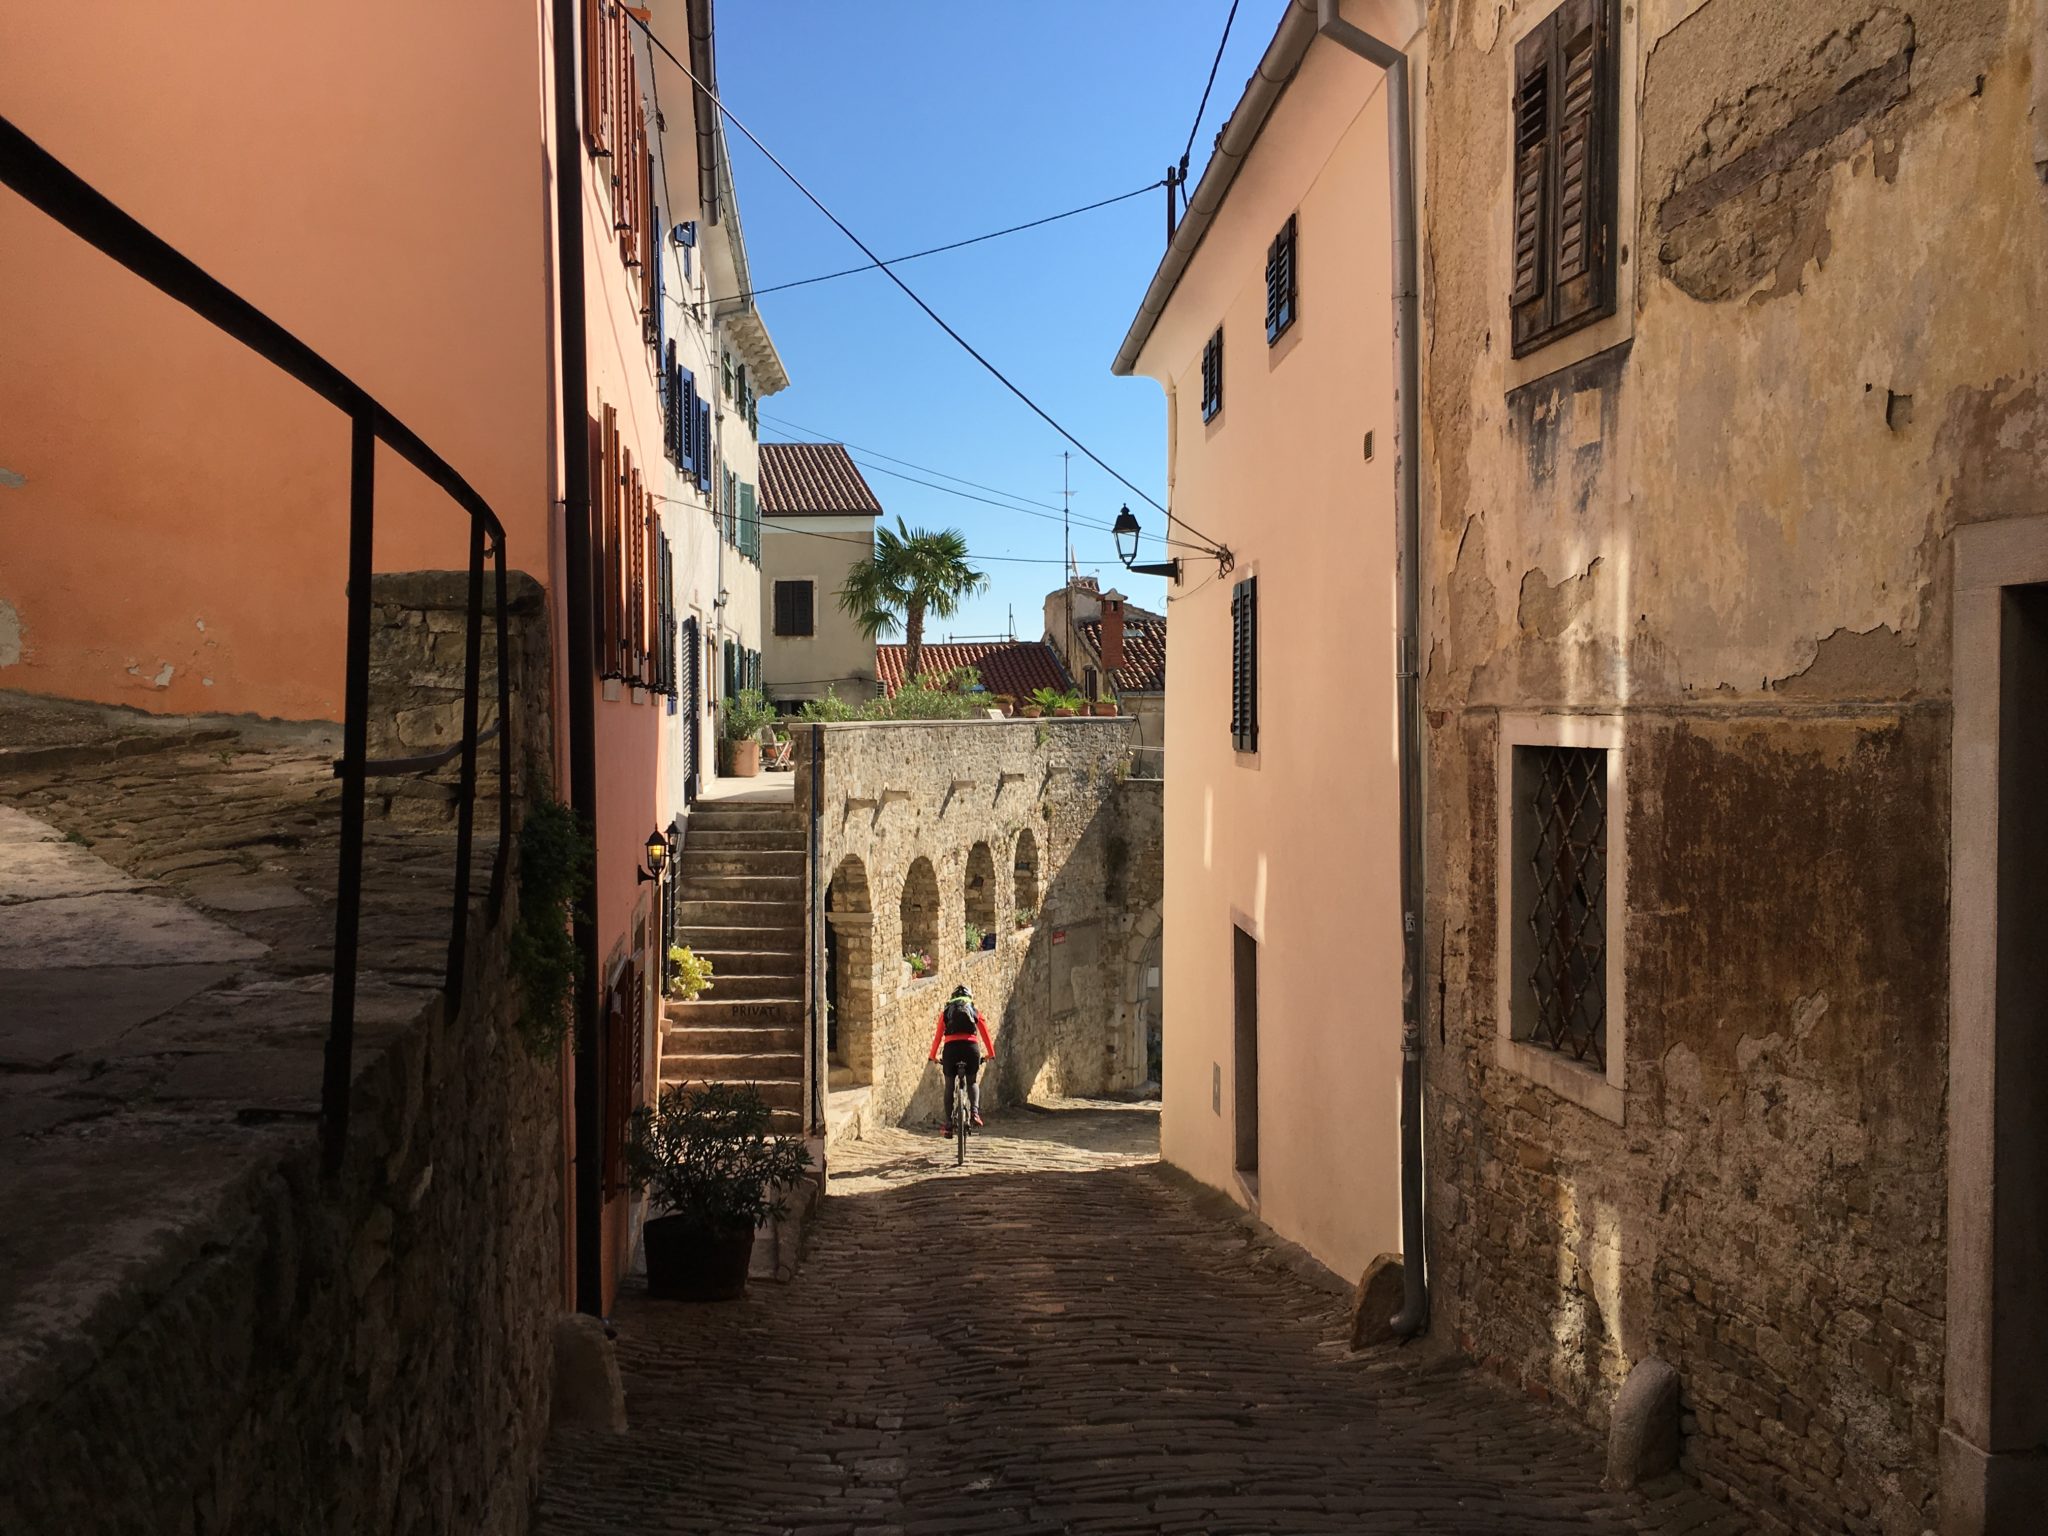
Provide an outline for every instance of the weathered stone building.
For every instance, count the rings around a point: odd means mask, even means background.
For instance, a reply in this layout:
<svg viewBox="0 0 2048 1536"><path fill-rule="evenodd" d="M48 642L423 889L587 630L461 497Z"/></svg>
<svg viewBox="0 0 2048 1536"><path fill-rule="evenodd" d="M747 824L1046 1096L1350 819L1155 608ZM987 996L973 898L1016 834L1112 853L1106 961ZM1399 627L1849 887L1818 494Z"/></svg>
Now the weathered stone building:
<svg viewBox="0 0 2048 1536"><path fill-rule="evenodd" d="M1081 718L962 722L888 722L815 725L797 730L797 805L816 808L818 911L813 950L815 1011L825 1014L836 1120L895 1124L934 1116L943 1103L939 1073L925 1061L938 1015L953 985L967 983L994 1032L998 1061L984 1077L984 1102L1019 1102L1034 1094L1089 1094L1136 1086L1146 1077L1146 1035L1157 995L1146 983L1157 962L1162 867L1160 781L1131 778L1131 721ZM914 951L932 959L934 974L915 978L904 956ZM969 950L970 926L992 942Z"/></svg>
<svg viewBox="0 0 2048 1536"><path fill-rule="evenodd" d="M2038 1162L2013 1127L2041 1114L2039 1062L2012 1056L2015 1009L2039 1009L2039 974L2014 970L2014 861L2043 847L2011 814L2044 780L2016 754L2014 721L2041 707L2039 596L2048 573L2048 414L2040 390L2048 280L2044 11L1999 0L1619 3L1429 6L1425 143L1425 691L1429 744L1429 1092L1429 1225L1435 1326L1509 1375L1602 1421L1631 1367L1660 1355L1683 1376L1686 1468L1776 1530L2011 1530L2040 1503L2042 1328L2010 1310L2039 1212Z"/></svg>

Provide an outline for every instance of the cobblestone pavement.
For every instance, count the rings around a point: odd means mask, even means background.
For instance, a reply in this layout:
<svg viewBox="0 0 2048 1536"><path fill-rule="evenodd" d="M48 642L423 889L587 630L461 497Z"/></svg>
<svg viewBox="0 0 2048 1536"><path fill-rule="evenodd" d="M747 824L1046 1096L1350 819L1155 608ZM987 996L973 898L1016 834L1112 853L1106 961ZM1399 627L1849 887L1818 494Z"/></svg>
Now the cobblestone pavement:
<svg viewBox="0 0 2048 1536"><path fill-rule="evenodd" d="M959 1174L939 1137L896 1131L835 1151L833 1179L800 1276L731 1304L691 1307L626 1296L617 1317L631 1428L625 1436L561 1430L551 1443L536 1527L541 1536L594 1532L882 1533L1575 1532L1735 1533L1746 1528L1722 1506L1672 1478L1643 1497L1602 1492L1598 1447L1558 1417L1427 1348L1352 1357L1343 1346L1346 1300L1311 1283L1270 1247L1156 1164L1157 1106L1071 1105L994 1117Z"/></svg>

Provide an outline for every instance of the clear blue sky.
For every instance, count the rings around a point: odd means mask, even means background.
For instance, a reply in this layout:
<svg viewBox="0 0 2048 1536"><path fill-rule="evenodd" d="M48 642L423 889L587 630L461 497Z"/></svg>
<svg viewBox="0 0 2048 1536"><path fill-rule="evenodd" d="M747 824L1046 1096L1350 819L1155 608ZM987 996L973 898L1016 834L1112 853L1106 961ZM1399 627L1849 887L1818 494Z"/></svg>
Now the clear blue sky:
<svg viewBox="0 0 2048 1536"><path fill-rule="evenodd" d="M807 0L730 1L718 8L719 82L726 104L880 256L892 257L1124 193L1159 178L1183 150L1230 0ZM1108 368L1164 249L1164 192L1147 195L1033 231L909 263L896 270L955 328L1094 451L1163 503L1165 454L1163 393L1151 379L1114 379ZM758 304L794 382L762 405L763 440L807 434L849 442L1058 508L1063 441L961 350L879 271L764 296ZM976 555L1042 558L1044 565L985 562L990 588L937 633L996 634L1013 604L1018 635L1037 638L1044 595L1060 583L1060 523L976 504L864 468L887 513L918 527L958 527ZM864 259L739 133L729 131L754 282L757 289L854 265ZM1105 528L1128 500L1148 535L1141 559L1158 560L1162 517L1077 453L1071 465L1076 559L1147 606L1163 611L1165 582L1124 574ZM1194 177L1276 26L1283 0L1242 0L1190 162Z"/></svg>

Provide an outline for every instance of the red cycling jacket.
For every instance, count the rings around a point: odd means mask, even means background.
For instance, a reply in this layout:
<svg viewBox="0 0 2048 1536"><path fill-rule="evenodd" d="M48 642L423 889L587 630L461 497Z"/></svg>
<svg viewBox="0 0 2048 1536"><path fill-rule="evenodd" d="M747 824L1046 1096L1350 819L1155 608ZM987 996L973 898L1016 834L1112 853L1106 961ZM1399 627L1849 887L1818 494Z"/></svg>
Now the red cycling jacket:
<svg viewBox="0 0 2048 1536"><path fill-rule="evenodd" d="M975 1033L960 1031L947 1033L945 1011L939 1017L928 1059L935 1062L939 1060L943 1045L958 1042L973 1042L978 1037L985 1058L992 1061L994 1057L993 1044L983 1016L977 1008L975 1014Z"/></svg>

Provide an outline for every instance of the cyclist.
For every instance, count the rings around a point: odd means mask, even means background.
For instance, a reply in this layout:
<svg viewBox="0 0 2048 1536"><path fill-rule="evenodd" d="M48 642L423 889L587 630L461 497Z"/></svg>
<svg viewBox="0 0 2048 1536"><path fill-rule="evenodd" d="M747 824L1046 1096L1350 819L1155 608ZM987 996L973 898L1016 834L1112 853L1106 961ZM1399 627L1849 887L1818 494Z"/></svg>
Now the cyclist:
<svg viewBox="0 0 2048 1536"><path fill-rule="evenodd" d="M994 1061L994 1048L985 1020L974 1003L970 989L964 983L955 988L938 1021L928 1059L942 1064L945 1101L945 1136L952 1137L956 1131L952 1118L952 1084L956 1069L964 1067L967 1073L973 1126L982 1127L983 1120L979 1110L979 1072L984 1060Z"/></svg>

